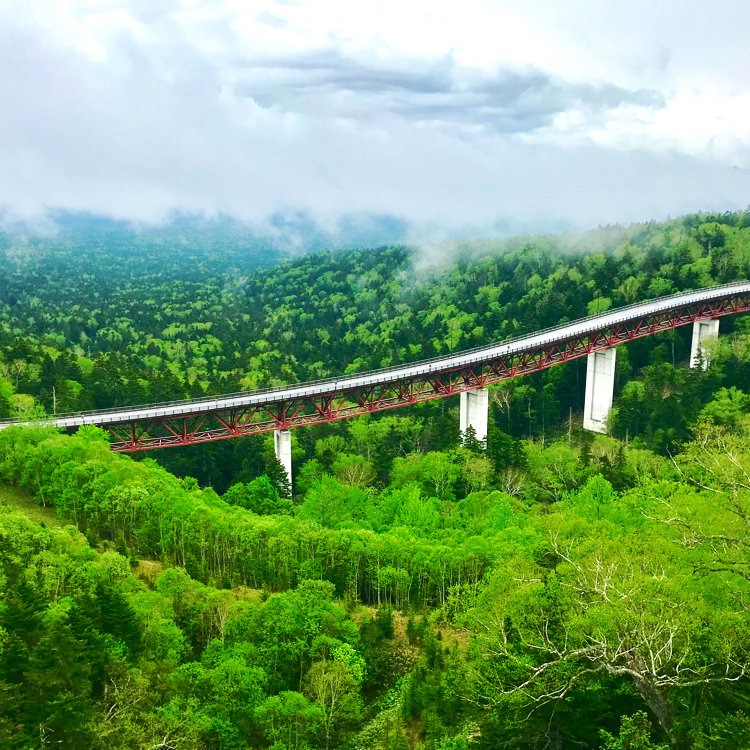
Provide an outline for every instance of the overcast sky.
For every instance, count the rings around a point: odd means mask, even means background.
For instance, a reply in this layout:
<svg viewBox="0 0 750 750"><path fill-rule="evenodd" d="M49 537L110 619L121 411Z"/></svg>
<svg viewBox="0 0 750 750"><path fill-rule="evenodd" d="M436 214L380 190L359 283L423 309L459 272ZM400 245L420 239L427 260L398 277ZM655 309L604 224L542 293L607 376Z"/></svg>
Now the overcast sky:
<svg viewBox="0 0 750 750"><path fill-rule="evenodd" d="M425 226L491 226L496 222L540 226L562 219L578 226L664 217L701 209L724 210L750 205L750 2L744 0L705 1L452 0L304 1L289 0L0 0L0 204L17 216L33 216L51 207L150 221L176 210L227 214L258 221L277 211L302 210L327 221L345 213L390 213Z"/></svg>

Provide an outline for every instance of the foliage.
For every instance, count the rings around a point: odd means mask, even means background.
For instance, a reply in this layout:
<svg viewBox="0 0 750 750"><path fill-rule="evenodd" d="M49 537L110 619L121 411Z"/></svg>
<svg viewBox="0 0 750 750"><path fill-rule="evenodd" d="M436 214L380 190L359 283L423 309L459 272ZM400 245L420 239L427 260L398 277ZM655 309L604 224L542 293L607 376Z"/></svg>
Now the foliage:
<svg viewBox="0 0 750 750"><path fill-rule="evenodd" d="M577 362L492 388L487 444L460 432L456 405L442 400L391 413L294 431L295 487L288 487L269 438L229 441L135 459L110 453L106 434L89 426L67 436L44 425L44 412L150 401L260 387L395 364L500 339L649 297L749 274L750 220L744 212L607 229L598 235L459 245L445 269L424 272L409 248L313 255L263 270L243 267L240 249L208 256L202 270L181 270L180 259L155 261L141 247L83 251L91 273L82 278L63 243L23 255L17 246L0 248L12 270L0 292L0 419L20 413L29 424L0 430L1 497L18 493L59 516L61 526L47 527L0 505L0 746L11 747L319 750L334 747L443 750L568 747L608 750L721 750L749 743L750 511L750 326L742 320L712 348L708 370L685 368L690 342L687 328L621 346L611 436L582 433L583 364Z"/></svg>
<svg viewBox="0 0 750 750"><path fill-rule="evenodd" d="M433 270L416 249L394 248L341 253L318 252L268 268L258 268L259 257L243 250L243 230L218 223L186 229L175 224L181 248L156 254L164 236L133 233L121 226L89 227L90 239L82 243L75 226L54 240L7 240L0 248L7 272L0 287L0 419L40 406L49 413L150 402L265 387L393 365L506 338L649 297L750 276L750 228L746 211L721 215L695 215L672 221L610 228L594 234L458 244L443 265ZM723 385L749 392L747 344L722 344L709 373L676 371L672 366L688 360L690 332L685 328L621 346L617 362L624 396L614 424L615 434L630 440L639 435L652 450L674 450L714 391ZM310 430L296 448L295 472L316 457L337 480L353 485L386 484L395 459L416 451L441 451L457 443L457 419L440 404L424 404L405 417L363 420L357 429L342 425ZM498 429L513 439L544 436L583 406L585 366L578 362L513 382L497 393L488 444L494 462L505 470L515 449L493 431ZM177 474L193 476L223 493L234 480L246 482L267 473L283 498L288 495L274 462L256 441L226 441L179 451L156 452L157 459ZM324 434L345 440L333 453L317 456L315 444ZM724 331L735 325L731 317L722 319ZM636 382L623 380L630 374L643 376Z"/></svg>

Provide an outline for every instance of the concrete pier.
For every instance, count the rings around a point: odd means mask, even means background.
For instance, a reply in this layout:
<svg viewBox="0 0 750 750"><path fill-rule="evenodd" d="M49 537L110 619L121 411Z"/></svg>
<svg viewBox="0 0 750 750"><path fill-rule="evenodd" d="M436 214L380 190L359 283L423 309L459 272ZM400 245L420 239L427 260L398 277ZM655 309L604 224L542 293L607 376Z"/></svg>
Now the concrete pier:
<svg viewBox="0 0 750 750"><path fill-rule="evenodd" d="M693 328L692 343L690 357L690 367L693 368L700 366L705 370L709 363L703 343L708 340L714 340L718 338L719 330L719 319L704 320L695 321Z"/></svg>
<svg viewBox="0 0 750 750"><path fill-rule="evenodd" d="M292 467L291 444L291 430L278 430L274 432L274 447L276 457L282 465L286 472L291 487L292 481Z"/></svg>
<svg viewBox="0 0 750 750"><path fill-rule="evenodd" d="M602 351L598 351L588 355L583 426L586 430L602 433L607 433L607 426L606 422L612 405L615 373L616 350L613 348Z"/></svg>
<svg viewBox="0 0 750 750"><path fill-rule="evenodd" d="M487 388L479 388L474 390L460 393L460 430L463 437L469 426L473 427L477 441L485 441L487 437L489 392Z"/></svg>

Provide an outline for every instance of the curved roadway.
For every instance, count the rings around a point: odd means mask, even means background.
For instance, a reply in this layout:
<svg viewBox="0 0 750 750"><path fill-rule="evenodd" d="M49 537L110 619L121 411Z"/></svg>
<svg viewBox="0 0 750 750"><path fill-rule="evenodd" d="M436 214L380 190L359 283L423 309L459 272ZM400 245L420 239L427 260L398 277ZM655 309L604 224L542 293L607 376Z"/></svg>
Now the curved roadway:
<svg viewBox="0 0 750 750"><path fill-rule="evenodd" d="M151 405L129 407L59 416L49 423L66 428L90 424L101 425L124 423L162 417L196 414L252 405L275 403L308 396L350 391L355 388L403 380L411 377L454 370L464 366L537 348L546 344L606 329L616 324L672 310L686 305L714 300L750 292L750 282L743 281L686 293L677 294L647 302L639 303L543 330L533 334L447 356L341 378L334 378L267 390ZM0 423L0 429L16 422Z"/></svg>

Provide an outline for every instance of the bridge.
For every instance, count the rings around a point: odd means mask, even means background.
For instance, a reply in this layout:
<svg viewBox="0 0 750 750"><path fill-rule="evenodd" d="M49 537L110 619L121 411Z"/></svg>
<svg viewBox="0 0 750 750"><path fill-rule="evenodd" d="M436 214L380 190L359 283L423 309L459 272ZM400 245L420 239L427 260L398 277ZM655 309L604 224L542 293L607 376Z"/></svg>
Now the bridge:
<svg viewBox="0 0 750 750"><path fill-rule="evenodd" d="M536 333L450 355L359 374L252 392L55 416L48 423L67 430L90 424L109 430L115 438L110 448L118 453L189 445L273 431L277 456L291 478L291 428L340 420L439 398L460 395L460 425L462 433L472 426L478 440L486 440L488 415L488 385L535 372L584 356L588 357L583 428L604 433L613 397L616 345L688 324L694 324L690 362L691 366L706 366L704 341L718 337L719 317L750 310L750 282L742 281L696 291L667 296L561 324ZM0 429L18 422L0 422Z"/></svg>

